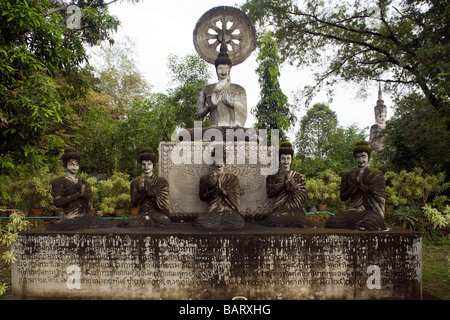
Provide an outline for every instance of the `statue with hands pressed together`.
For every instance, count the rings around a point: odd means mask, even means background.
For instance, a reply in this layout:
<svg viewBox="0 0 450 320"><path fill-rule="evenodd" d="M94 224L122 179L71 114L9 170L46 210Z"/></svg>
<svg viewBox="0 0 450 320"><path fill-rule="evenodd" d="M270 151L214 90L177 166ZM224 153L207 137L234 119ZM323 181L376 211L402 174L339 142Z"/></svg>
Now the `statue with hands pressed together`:
<svg viewBox="0 0 450 320"><path fill-rule="evenodd" d="M306 184L301 174L290 169L294 152L291 145L287 140L281 143L279 150L279 156L281 167L279 171L274 175L268 176L266 181L267 197L273 200L273 209L261 223L266 226L275 227L298 227L302 228L313 227L312 223L307 219L305 209L304 209L307 196L306 189Z"/></svg>
<svg viewBox="0 0 450 320"><path fill-rule="evenodd" d="M130 198L132 205L139 208L139 213L137 217L133 217L122 221L118 224L118 227L128 228L147 227L172 227L171 219L168 217L169 207L169 189L168 182L162 177L153 176L154 163L156 162L156 157L152 148L148 147L143 149L140 156L141 167L143 171L144 175L132 181L130 187Z"/></svg>
<svg viewBox="0 0 450 320"><path fill-rule="evenodd" d="M232 62L228 56L226 45L222 44L220 48L220 52L215 62L216 71L218 79L218 83L209 85L203 87L198 96L197 103L197 115L201 118L205 117L209 112L212 126L221 127L244 127L247 116L247 106L245 89L239 85L231 83L230 74Z"/></svg>
<svg viewBox="0 0 450 320"><path fill-rule="evenodd" d="M66 173L65 176L57 178L52 182L52 195L55 206L62 209L61 221L48 227L47 230L74 230L94 228L103 228L108 226L106 221L103 221L100 216L93 215L91 211L92 207L92 196L90 188L85 180L76 176L79 169L80 156L76 149L70 147L65 149L62 158L63 165Z"/></svg>
<svg viewBox="0 0 450 320"><path fill-rule="evenodd" d="M339 228L360 230L367 231L381 231L388 230L384 222L384 218L386 191L386 184L384 176L380 171L368 168L368 165L372 149L367 141L358 141L353 149L354 158L358 168L343 175L340 188L340 197L342 201L350 200L350 206L348 212L344 213L338 213L330 218L327 222L325 226L329 228Z"/></svg>
<svg viewBox="0 0 450 320"><path fill-rule="evenodd" d="M197 219L193 221L193 226L202 229L218 230L223 229L237 229L245 226L245 221L240 212L240 199L242 191L240 186L238 177L230 173L224 172L225 157L219 157L213 164L213 171L200 177L199 190L199 194L200 200L208 203L208 211L200 215Z"/></svg>

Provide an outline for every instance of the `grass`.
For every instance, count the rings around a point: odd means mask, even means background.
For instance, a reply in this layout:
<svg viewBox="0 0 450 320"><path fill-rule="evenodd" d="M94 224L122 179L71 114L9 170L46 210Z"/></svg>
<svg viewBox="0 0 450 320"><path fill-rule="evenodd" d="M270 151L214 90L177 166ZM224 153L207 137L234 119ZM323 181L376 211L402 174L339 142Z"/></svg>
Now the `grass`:
<svg viewBox="0 0 450 320"><path fill-rule="evenodd" d="M423 269L422 273L423 291L428 293L440 299L446 300L450 300L450 246L436 246L424 244L423 247Z"/></svg>

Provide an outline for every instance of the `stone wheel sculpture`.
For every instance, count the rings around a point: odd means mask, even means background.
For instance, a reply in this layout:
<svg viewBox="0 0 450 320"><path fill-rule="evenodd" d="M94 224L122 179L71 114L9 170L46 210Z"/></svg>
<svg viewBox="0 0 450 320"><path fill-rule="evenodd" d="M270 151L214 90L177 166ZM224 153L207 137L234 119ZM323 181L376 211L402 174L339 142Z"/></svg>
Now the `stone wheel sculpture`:
<svg viewBox="0 0 450 320"><path fill-rule="evenodd" d="M195 49L202 58L213 65L218 56L220 45L224 44L227 46L228 54L234 66L246 60L256 46L256 34L254 26L252 22L246 14L237 8L226 6L220 6L211 9L204 13L198 21L194 29L193 38Z"/></svg>

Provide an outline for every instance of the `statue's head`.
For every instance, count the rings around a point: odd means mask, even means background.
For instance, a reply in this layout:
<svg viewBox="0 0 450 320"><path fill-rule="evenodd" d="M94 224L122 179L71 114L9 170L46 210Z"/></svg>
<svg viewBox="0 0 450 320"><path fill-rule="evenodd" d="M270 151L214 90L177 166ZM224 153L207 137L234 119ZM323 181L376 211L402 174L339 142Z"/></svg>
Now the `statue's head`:
<svg viewBox="0 0 450 320"><path fill-rule="evenodd" d="M367 166L371 155L372 149L367 141L359 141L355 143L353 150L353 152L354 158L359 168L363 168Z"/></svg>
<svg viewBox="0 0 450 320"><path fill-rule="evenodd" d="M381 83L379 86L378 97L378 99L375 107L374 108L375 119L376 123L381 125L385 124L387 112L387 108L383 101L382 96Z"/></svg>
<svg viewBox="0 0 450 320"><path fill-rule="evenodd" d="M377 124L385 124L386 121L387 109L385 105L377 105L374 109L375 116L375 120Z"/></svg>
<svg viewBox="0 0 450 320"><path fill-rule="evenodd" d="M216 146L212 149L211 154L211 158L213 162L214 171L219 172L223 172L224 170L224 166L226 159L226 152L225 148Z"/></svg>
<svg viewBox="0 0 450 320"><path fill-rule="evenodd" d="M145 175L151 175L153 172L154 165L156 161L156 156L153 151L152 147L147 147L142 150L139 158L141 163L141 167L144 172Z"/></svg>
<svg viewBox="0 0 450 320"><path fill-rule="evenodd" d="M230 75L230 71L232 66L232 62L228 54L226 44L222 43L220 47L220 51L218 57L215 61L216 72L219 79L220 81L224 78L226 78Z"/></svg>
<svg viewBox="0 0 450 320"><path fill-rule="evenodd" d="M283 170L290 170L290 166L291 166L294 153L291 143L287 141L283 141L280 145L279 152L279 158L281 166Z"/></svg>
<svg viewBox="0 0 450 320"><path fill-rule="evenodd" d="M78 171L79 168L80 156L76 149L72 147L69 147L65 149L63 154L61 158L62 160L65 171L74 174Z"/></svg>

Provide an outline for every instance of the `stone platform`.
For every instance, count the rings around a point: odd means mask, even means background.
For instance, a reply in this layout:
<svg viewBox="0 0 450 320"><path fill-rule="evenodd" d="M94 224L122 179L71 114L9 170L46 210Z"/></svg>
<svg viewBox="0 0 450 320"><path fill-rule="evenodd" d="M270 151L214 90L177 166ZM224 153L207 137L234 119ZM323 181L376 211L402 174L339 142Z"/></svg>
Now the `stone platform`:
<svg viewBox="0 0 450 320"><path fill-rule="evenodd" d="M185 299L230 300L238 295L250 299L422 299L422 239L420 234L402 229L396 229L385 232L363 232L322 228L310 229L268 228L250 222L241 230L209 232L195 229L188 223L176 223L172 229L123 229L115 227L104 229L67 232L53 232L37 229L21 233L14 247L17 260L12 266L12 284L13 296L18 299Z"/></svg>

